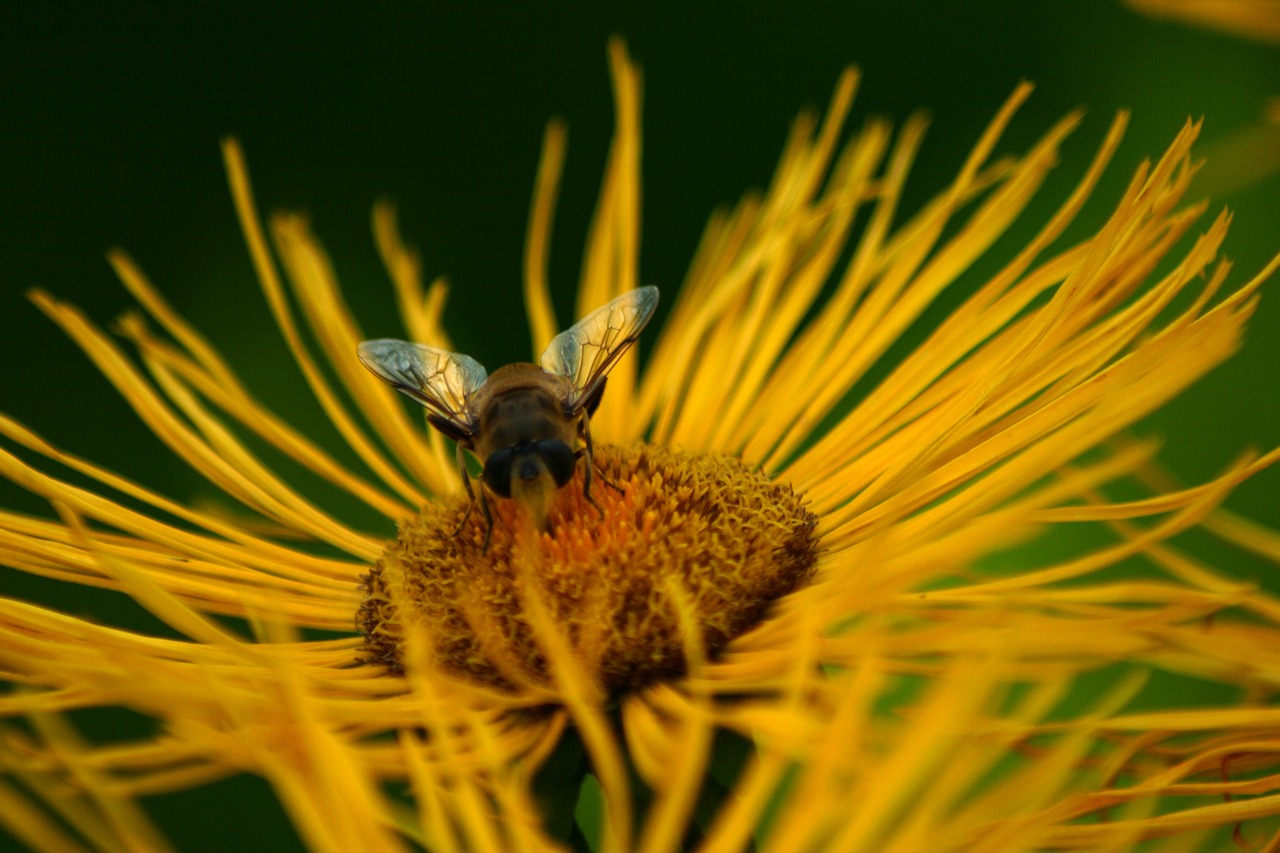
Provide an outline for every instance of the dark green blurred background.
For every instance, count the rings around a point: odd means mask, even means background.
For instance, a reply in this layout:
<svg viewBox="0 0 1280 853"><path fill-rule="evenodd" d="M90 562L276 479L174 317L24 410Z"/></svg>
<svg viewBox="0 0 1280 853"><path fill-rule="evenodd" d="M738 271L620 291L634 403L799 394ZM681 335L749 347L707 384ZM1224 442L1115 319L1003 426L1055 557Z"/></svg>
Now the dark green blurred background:
<svg viewBox="0 0 1280 853"><path fill-rule="evenodd" d="M565 320L613 121L604 45L609 34L622 34L644 71L643 281L678 287L709 210L767 182L791 120L801 106L824 106L841 67L855 63L865 72L852 125L875 113L900 121L922 106L934 117L903 208L909 212L945 185L990 117L1021 78L1038 84L1000 150L1020 151L1066 111L1083 104L1090 112L1023 236L1070 190L1117 108L1133 109L1132 125L1106 181L1082 219L1100 224L1141 157L1158 156L1188 116L1207 118L1200 150L1259 121L1266 99L1280 94L1280 48L1140 17L1114 2L878 2L597 5L531 2L403 6L372 4L359 13L281 4L256 14L190 3L149 12L45 6L6 11L0 25L0 363L0 408L65 446L185 500L213 493L141 431L140 422L82 356L23 296L33 286L46 287L106 324L130 303L102 258L108 247L126 248L181 311L200 325L257 394L333 449L340 446L290 361L262 303L227 195L217 141L232 133L244 143L261 208L308 210L367 334L399 336L389 287L369 234L370 205L382 196L398 203L405 240L421 249L426 275L446 274L454 284L446 317L458 348L493 366L528 356L519 286L525 220L543 126L556 114L569 122L569 156L556 225L551 272ZM1210 477L1244 448L1280 445L1280 298L1265 299L1241 354L1140 429L1167 439L1167 461L1186 480ZM1237 211L1227 249L1241 283L1280 249L1280 182L1274 176L1214 200ZM1280 527L1280 471L1243 486L1230 505ZM0 483L4 505L40 510L39 503Z"/></svg>

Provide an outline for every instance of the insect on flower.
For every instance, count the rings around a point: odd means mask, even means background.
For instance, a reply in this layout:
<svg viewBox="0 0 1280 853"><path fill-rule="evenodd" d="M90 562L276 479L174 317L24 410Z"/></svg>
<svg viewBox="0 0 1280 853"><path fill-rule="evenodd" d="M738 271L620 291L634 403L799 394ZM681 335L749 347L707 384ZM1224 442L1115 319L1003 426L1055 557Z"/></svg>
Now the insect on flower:
<svg viewBox="0 0 1280 853"><path fill-rule="evenodd" d="M483 366L469 356L418 343L392 339L364 340L357 349L361 362L378 377L426 407L428 423L456 442L457 464L470 500L464 524L476 499L466 466L465 451L473 453L483 466L480 502L486 521L485 551L492 531L492 522L484 487L499 497L515 499L527 508L540 529L547 530L550 508L556 491L571 480L578 459L585 456L584 497L595 506L591 496L593 450L588 420L601 401L609 371L632 345L650 319L659 299L659 289L649 285L619 296L555 337L541 355L539 364L519 363L504 366L489 376Z"/></svg>

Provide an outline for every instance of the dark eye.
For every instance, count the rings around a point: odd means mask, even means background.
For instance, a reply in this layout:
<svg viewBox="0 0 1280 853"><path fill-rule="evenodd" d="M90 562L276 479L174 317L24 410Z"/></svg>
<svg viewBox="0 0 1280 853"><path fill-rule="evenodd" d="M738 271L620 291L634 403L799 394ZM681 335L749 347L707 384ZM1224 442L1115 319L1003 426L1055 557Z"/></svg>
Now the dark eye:
<svg viewBox="0 0 1280 853"><path fill-rule="evenodd" d="M483 474L484 481L493 492L502 498L510 498L511 471L513 459L513 452L511 448L504 448L493 453L486 459Z"/></svg>
<svg viewBox="0 0 1280 853"><path fill-rule="evenodd" d="M556 440L542 440L537 443L537 450L558 487L563 487L573 476L576 460L573 452L570 447L563 442Z"/></svg>

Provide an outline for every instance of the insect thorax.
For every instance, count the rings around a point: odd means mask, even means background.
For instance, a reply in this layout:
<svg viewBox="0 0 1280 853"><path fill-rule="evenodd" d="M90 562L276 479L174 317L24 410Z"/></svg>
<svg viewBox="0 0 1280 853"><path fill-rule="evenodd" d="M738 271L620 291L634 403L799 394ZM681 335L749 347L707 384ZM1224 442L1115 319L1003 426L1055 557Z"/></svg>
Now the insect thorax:
<svg viewBox="0 0 1280 853"><path fill-rule="evenodd" d="M482 458L498 449L513 446L521 442L557 439L572 446L576 437L576 420L565 413L564 404L563 380L548 374L532 365L512 365L498 371L489 379L487 392L479 402L480 429L477 436L476 451ZM526 367L532 370L509 370Z"/></svg>

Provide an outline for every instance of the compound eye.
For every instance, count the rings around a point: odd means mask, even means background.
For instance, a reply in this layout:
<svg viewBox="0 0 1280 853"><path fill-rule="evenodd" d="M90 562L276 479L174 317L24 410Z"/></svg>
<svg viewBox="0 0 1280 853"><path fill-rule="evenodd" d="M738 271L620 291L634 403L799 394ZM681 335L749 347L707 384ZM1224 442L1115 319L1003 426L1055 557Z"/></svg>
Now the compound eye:
<svg viewBox="0 0 1280 853"><path fill-rule="evenodd" d="M504 448L493 453L486 459L483 474L484 481L493 492L502 498L510 498L511 473L513 460L513 453L511 448Z"/></svg>
<svg viewBox="0 0 1280 853"><path fill-rule="evenodd" d="M558 487L566 485L573 476L576 462L576 458L571 448L562 441L554 440L544 440L537 442L537 450Z"/></svg>

